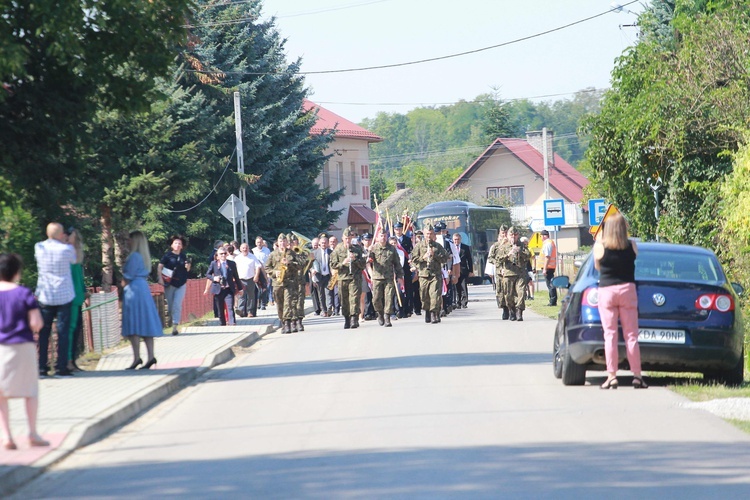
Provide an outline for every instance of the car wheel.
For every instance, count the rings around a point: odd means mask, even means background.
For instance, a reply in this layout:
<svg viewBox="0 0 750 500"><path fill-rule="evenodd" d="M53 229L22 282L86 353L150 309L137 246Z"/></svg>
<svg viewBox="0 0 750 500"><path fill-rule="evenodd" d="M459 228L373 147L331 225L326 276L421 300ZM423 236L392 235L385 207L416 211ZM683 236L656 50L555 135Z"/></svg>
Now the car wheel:
<svg viewBox="0 0 750 500"><path fill-rule="evenodd" d="M736 365L732 368L728 370L714 372L704 373L704 379L717 382L732 387L740 386L744 380L744 347L741 354L741 355Z"/></svg>
<svg viewBox="0 0 750 500"><path fill-rule="evenodd" d="M562 347L564 339L564 334L559 322L555 332L553 344L553 373L556 379L560 379L562 376L562 368L563 362L562 358L563 354L562 351Z"/></svg>
<svg viewBox="0 0 750 500"><path fill-rule="evenodd" d="M561 355L562 359L562 367L561 372L563 384L567 386L576 385L585 385L586 368L574 362L571 357L568 350L567 337L563 346Z"/></svg>

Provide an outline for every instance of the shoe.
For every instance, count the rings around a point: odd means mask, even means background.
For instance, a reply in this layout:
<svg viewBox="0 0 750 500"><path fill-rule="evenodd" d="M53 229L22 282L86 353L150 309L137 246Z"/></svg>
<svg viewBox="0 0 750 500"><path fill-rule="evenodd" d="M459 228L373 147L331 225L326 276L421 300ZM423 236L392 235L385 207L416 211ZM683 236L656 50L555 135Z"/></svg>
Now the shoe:
<svg viewBox="0 0 750 500"><path fill-rule="evenodd" d="M348 316L347 315L344 319L344 329L350 329L351 327L351 318Z"/></svg>
<svg viewBox="0 0 750 500"><path fill-rule="evenodd" d="M178 335L179 333L177 326L176 325L172 327L172 332L170 333L174 336Z"/></svg>
<svg viewBox="0 0 750 500"><path fill-rule="evenodd" d="M633 382L632 384L634 389L647 389L649 386L645 383L643 379L639 377L635 377L633 378Z"/></svg>
<svg viewBox="0 0 750 500"><path fill-rule="evenodd" d="M264 305L259 309L264 310L266 310L266 306Z"/></svg>
<svg viewBox="0 0 750 500"><path fill-rule="evenodd" d="M385 322L385 320L383 314L379 313L378 312L377 319L378 323L380 326L384 326Z"/></svg>
<svg viewBox="0 0 750 500"><path fill-rule="evenodd" d="M304 327L302 323L302 319L300 318L298 321L298 327L300 332L304 332L305 331Z"/></svg>
<svg viewBox="0 0 750 500"><path fill-rule="evenodd" d="M507 307L502 307L503 312L502 315L502 320L508 320L510 316L509 315L509 308Z"/></svg>
<svg viewBox="0 0 750 500"><path fill-rule="evenodd" d="M440 315L438 312L433 312L435 311L431 312L431 324L435 324L439 323L439 319Z"/></svg>
<svg viewBox="0 0 750 500"><path fill-rule="evenodd" d="M358 328L360 326L359 321L359 319L357 315L353 315L352 317L351 326L352 329Z"/></svg>
<svg viewBox="0 0 750 500"><path fill-rule="evenodd" d="M427 311L425 311L425 316L424 314L425 319L425 323L430 324L431 322L431 312Z"/></svg>
<svg viewBox="0 0 750 500"><path fill-rule="evenodd" d="M550 307L556 307L556 303L548 303L547 306Z"/></svg>
<svg viewBox="0 0 750 500"><path fill-rule="evenodd" d="M516 316L516 321L520 321L519 322L523 321L523 312L522 310L518 310Z"/></svg>
<svg viewBox="0 0 750 500"><path fill-rule="evenodd" d="M2 445L2 449L9 450L14 450L18 449L16 443L12 440L6 440L8 441L3 441Z"/></svg>
<svg viewBox="0 0 750 500"><path fill-rule="evenodd" d="M28 438L28 442L29 446L34 447L45 447L50 446L50 442L45 440L39 436L31 436Z"/></svg>
<svg viewBox="0 0 750 500"><path fill-rule="evenodd" d="M44 370L39 370L39 377L42 378L47 378L48 376L48 371Z"/></svg>
<svg viewBox="0 0 750 500"><path fill-rule="evenodd" d="M619 385L618 381L616 377L612 377L614 378L608 378L606 382L600 386L600 389L606 390L611 389L617 390L615 389L617 389Z"/></svg>
<svg viewBox="0 0 750 500"><path fill-rule="evenodd" d="M530 296L526 298L529 300L534 300L534 296Z"/></svg>
<svg viewBox="0 0 750 500"><path fill-rule="evenodd" d="M509 320L512 321L516 321L517 319L516 314L516 310L514 309L510 309L509 314Z"/></svg>
<svg viewBox="0 0 750 500"><path fill-rule="evenodd" d="M283 325L284 323L284 327L282 331L282 334L290 334L292 333L292 329L291 320L284 320Z"/></svg>
<svg viewBox="0 0 750 500"><path fill-rule="evenodd" d="M59 370L56 372L56 376L63 377L71 377L73 376L73 372L67 369L63 369L65 370Z"/></svg>
<svg viewBox="0 0 750 500"><path fill-rule="evenodd" d="M387 313L384 317L385 328L386 327L392 327L391 318L392 317L388 314Z"/></svg>
<svg viewBox="0 0 750 500"><path fill-rule="evenodd" d="M133 362L126 370L133 370L143 363L142 359L140 358L139 358Z"/></svg>
<svg viewBox="0 0 750 500"><path fill-rule="evenodd" d="M141 370L147 370L157 363L157 362L156 358L153 358L150 360L139 369Z"/></svg>

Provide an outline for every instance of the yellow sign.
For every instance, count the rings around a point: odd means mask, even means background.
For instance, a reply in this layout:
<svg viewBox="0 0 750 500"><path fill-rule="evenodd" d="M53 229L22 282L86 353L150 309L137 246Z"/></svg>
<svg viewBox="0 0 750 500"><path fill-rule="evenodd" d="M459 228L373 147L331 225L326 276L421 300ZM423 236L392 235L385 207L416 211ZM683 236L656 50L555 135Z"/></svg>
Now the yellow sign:
<svg viewBox="0 0 750 500"><path fill-rule="evenodd" d="M607 209L599 225L591 227L591 230L595 241L600 233L602 227L607 219L609 217L620 211L612 204L610 204Z"/></svg>
<svg viewBox="0 0 750 500"><path fill-rule="evenodd" d="M529 240L528 245L528 249L536 251L541 250L543 244L543 240L541 235L539 232L535 232Z"/></svg>

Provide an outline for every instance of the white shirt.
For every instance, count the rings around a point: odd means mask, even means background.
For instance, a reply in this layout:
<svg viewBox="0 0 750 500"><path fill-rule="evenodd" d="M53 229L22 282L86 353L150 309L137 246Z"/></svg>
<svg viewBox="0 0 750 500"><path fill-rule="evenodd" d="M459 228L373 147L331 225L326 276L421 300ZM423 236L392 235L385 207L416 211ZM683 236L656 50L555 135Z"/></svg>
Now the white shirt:
<svg viewBox="0 0 750 500"><path fill-rule="evenodd" d="M36 294L38 300L41 304L51 306L68 304L75 296L71 268L71 264L76 263L76 253L73 246L54 239L48 239L35 245L35 257L38 269L38 278Z"/></svg>
<svg viewBox="0 0 750 500"><path fill-rule="evenodd" d="M236 265L239 277L242 280L253 280L255 276L257 267L262 267L261 261L252 254L248 254L247 256L241 254L235 257L234 261Z"/></svg>
<svg viewBox="0 0 750 500"><path fill-rule="evenodd" d="M265 266L267 259L271 252L267 247L258 248L257 246L252 249L252 254Z"/></svg>

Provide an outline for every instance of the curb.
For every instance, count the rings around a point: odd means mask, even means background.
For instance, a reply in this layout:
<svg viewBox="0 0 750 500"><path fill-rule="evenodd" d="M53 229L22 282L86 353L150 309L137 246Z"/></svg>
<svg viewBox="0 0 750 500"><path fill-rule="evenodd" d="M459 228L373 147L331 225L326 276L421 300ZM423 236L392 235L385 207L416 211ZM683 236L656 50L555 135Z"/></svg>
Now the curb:
<svg viewBox="0 0 750 500"><path fill-rule="evenodd" d="M165 400L185 388L214 367L225 363L234 358L233 347L248 347L277 329L275 324L266 325L208 354L200 367L179 369L175 372L161 377L149 386L107 409L74 426L59 447L46 454L31 466L12 466L7 473L0 475L0 498L7 496L45 472L51 466L65 458L81 447L91 444L112 431L132 420L146 410Z"/></svg>

